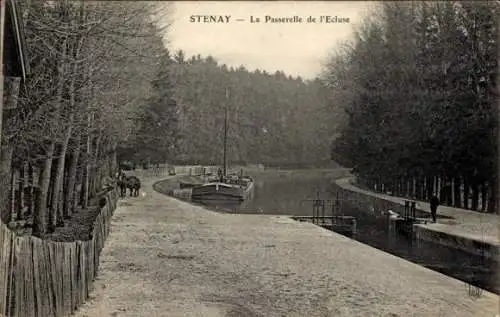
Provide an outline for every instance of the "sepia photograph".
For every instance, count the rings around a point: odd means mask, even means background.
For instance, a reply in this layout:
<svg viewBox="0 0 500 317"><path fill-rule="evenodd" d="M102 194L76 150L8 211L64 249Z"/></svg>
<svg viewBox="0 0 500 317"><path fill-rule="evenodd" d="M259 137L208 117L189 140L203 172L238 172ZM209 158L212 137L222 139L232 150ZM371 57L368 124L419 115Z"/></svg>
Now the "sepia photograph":
<svg viewBox="0 0 500 317"><path fill-rule="evenodd" d="M0 0L0 281L0 317L500 317L499 118L499 47L500 1L102 1L80 0Z"/></svg>

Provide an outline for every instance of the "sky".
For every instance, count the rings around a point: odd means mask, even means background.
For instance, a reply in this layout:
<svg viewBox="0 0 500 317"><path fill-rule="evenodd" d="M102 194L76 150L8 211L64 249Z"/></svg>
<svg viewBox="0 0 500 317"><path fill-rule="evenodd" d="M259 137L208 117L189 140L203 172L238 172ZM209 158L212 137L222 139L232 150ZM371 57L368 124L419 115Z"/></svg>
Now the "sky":
<svg viewBox="0 0 500 317"><path fill-rule="evenodd" d="M235 67L242 65L253 72L256 68L273 73L277 70L282 70L288 75L312 78L319 74L326 59L341 42L352 37L353 26L359 23L369 7L369 2L353 1L283 1L273 2L251 1L185 1L177 2L172 4L171 27L166 36L167 45L172 50L182 49L188 57L198 54L204 56L211 55L220 62ZM194 15L230 16L228 23L218 23L191 22L190 17ZM265 23L266 16L275 18L298 17L304 19L299 23ZM330 21L349 18L349 22L340 23L320 21L320 16L331 16ZM306 22L309 16L314 17L316 22ZM258 17L261 23L250 23L251 15L254 22Z"/></svg>

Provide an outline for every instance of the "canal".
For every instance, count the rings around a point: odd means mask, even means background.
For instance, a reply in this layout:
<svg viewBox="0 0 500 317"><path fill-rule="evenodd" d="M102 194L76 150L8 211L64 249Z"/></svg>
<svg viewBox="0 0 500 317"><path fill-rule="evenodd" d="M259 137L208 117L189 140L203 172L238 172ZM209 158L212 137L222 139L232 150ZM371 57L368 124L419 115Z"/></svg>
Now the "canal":
<svg viewBox="0 0 500 317"><path fill-rule="evenodd" d="M360 242L449 276L497 294L500 291L496 276L498 268L498 263L494 261L445 246L421 241L417 244L410 238L400 235L395 238L390 235L386 221L366 211L344 204L340 214L357 217L357 233L352 238ZM255 180L255 190L253 199L239 204L230 204L214 201L202 202L206 207L219 212L253 214L264 214L306 216L311 216L313 209L310 200L316 198L319 192L320 199L330 200L334 199L332 180L344 175L344 171L320 170L307 171L303 170L288 171L280 170L249 173ZM326 214L330 215L331 211L327 209ZM464 282L464 291L467 286Z"/></svg>

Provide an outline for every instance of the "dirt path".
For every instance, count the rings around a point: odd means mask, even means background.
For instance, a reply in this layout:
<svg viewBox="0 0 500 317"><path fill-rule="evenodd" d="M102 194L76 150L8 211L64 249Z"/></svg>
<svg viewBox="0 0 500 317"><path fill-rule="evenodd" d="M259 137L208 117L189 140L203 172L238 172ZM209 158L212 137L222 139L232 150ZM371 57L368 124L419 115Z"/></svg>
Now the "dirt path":
<svg viewBox="0 0 500 317"><path fill-rule="evenodd" d="M421 316L463 316L494 317L498 310L498 296L484 292L482 297L475 301L470 298L463 283L310 224L295 222L287 218L274 216L218 214L153 192L151 182L144 184L145 195L120 202L112 223L112 231L102 255L100 272L90 299L74 316L103 317L107 316L154 317L200 316L207 317L263 317L367 316L371 317L384 316L400 317Z"/></svg>

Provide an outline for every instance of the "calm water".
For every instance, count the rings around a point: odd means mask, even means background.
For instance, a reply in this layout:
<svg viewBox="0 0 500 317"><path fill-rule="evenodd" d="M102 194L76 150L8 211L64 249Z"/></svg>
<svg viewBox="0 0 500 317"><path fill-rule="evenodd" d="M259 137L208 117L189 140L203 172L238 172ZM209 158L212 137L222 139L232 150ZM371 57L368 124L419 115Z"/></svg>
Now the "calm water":
<svg viewBox="0 0 500 317"><path fill-rule="evenodd" d="M457 250L435 244L422 242L418 246L412 240L401 235L396 238L390 236L385 217L376 215L344 204L342 210L335 213L353 216L357 218L357 233L353 238L363 243L434 270L480 287L492 292L499 294L499 289L496 276L499 263ZM331 200L335 199L331 183L333 179L344 175L341 171L268 171L251 175L255 180L255 191L253 199L239 204L229 204L222 202L203 202L208 208L222 212L235 213L258 214L262 213L267 214L305 216L312 215L312 204L310 200L316 198L319 192L320 199ZM326 206L326 215L331 215L331 208Z"/></svg>

